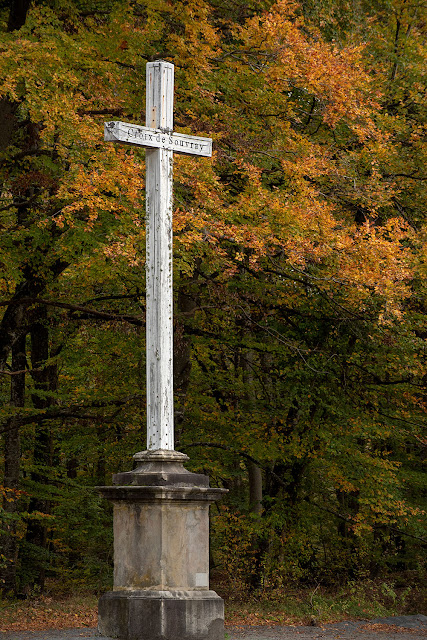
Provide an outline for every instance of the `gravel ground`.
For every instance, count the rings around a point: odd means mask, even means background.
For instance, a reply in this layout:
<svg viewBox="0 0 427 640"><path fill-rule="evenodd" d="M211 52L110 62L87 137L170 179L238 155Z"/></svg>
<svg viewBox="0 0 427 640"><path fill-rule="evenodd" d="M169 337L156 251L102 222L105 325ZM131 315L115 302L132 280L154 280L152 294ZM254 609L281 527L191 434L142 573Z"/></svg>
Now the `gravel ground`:
<svg viewBox="0 0 427 640"><path fill-rule="evenodd" d="M281 626L269 627L254 626L229 628L227 630L229 640L358 640L427 640L427 616L418 615L389 618L383 618L367 621L350 621L328 624L318 627Z"/></svg>
<svg viewBox="0 0 427 640"><path fill-rule="evenodd" d="M350 621L328 624L321 627L286 626L250 626L226 627L225 640L384 640L427 640L427 615L414 615L379 619L367 621ZM82 629L55 630L26 632L0 632L0 640L84 640L88 639L105 640L110 640L93 629Z"/></svg>

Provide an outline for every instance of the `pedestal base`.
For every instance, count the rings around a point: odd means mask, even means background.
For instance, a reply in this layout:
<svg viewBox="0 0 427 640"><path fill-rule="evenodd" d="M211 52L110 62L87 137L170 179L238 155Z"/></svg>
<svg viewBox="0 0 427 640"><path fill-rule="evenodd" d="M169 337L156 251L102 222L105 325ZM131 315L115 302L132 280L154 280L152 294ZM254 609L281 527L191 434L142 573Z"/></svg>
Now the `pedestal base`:
<svg viewBox="0 0 427 640"><path fill-rule="evenodd" d="M187 471L182 465L188 456L179 452L158 450L138 453L134 457L137 466L134 471L116 474L113 478L114 486L98 488L102 495L114 503L114 589L99 599L99 630L105 636L122 640L224 640L223 601L215 592L209 590L209 505L227 492L223 489L210 488L207 477Z"/></svg>
<svg viewBox="0 0 427 640"><path fill-rule="evenodd" d="M119 638L125 640L224 640L224 613L223 600L213 591L177 591L128 590L107 592L99 599L98 627L101 634L111 638Z"/></svg>

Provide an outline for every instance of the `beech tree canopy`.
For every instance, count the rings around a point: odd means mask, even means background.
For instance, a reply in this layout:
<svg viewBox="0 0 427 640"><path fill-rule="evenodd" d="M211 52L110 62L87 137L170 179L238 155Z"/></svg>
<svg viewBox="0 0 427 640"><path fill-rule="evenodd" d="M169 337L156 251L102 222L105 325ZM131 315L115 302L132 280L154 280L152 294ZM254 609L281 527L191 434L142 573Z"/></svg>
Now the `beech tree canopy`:
<svg viewBox="0 0 427 640"><path fill-rule="evenodd" d="M230 580L253 590L306 581L340 582L401 571L421 575L426 539L425 527L426 297L426 5L422 1L388 0L348 3L337 0L270 1L168 0L18 0L0 3L0 154L1 198L0 346L1 444L0 576L3 594L24 594L60 577L64 584L106 585L111 567L110 512L92 487L110 483L111 473L130 469L132 454L145 448L145 257L144 150L103 143L104 121L145 122L145 64L160 58L175 64L175 131L214 138L213 159L174 156L175 413L177 449L190 454L192 469L210 474L212 483L231 489L228 497L213 518L213 563Z"/></svg>

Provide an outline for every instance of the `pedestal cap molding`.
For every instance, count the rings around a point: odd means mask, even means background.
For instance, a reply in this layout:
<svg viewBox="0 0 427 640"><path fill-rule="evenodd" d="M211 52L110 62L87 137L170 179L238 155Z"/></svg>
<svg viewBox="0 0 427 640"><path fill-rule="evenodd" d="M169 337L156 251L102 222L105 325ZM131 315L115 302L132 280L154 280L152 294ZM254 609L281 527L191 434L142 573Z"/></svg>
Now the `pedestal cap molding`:
<svg viewBox="0 0 427 640"><path fill-rule="evenodd" d="M185 453L173 450L159 449L157 450L145 450L134 454L133 458L136 463L145 462L157 462L162 461L179 462L182 464L190 459Z"/></svg>
<svg viewBox="0 0 427 640"><path fill-rule="evenodd" d="M123 501L128 502L143 503L160 501L175 502L198 502L203 503L216 501L229 491L225 489L195 486L186 487L174 486L151 486L126 485L122 486L114 486L96 487L103 497L113 502L119 502Z"/></svg>
<svg viewBox="0 0 427 640"><path fill-rule="evenodd" d="M189 460L186 454L176 451L159 449L139 452L133 456L135 468L131 471L118 473L113 476L113 484L121 486L160 487L202 487L209 488L209 478L203 474L192 473L183 467L183 463Z"/></svg>

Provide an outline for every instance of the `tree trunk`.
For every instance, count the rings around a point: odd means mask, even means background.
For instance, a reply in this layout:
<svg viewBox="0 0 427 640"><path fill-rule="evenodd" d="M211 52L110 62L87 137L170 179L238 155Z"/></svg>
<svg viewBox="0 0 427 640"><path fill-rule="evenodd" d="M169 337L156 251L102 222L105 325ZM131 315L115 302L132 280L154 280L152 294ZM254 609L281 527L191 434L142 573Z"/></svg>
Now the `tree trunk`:
<svg viewBox="0 0 427 640"><path fill-rule="evenodd" d="M3 595L16 594L17 587L16 582L18 549L17 524L17 516L19 509L18 493L20 484L20 460L21 452L19 422L18 417L12 417L7 424L4 436L4 483L5 495L3 501L3 507L6 523L3 531L0 536L0 544L1 552L5 558L5 565L0 567L0 582ZM10 404L12 408L24 407L25 401L25 373L13 373L24 371L26 366L25 343L25 336L22 336L12 347L12 368Z"/></svg>
<svg viewBox="0 0 427 640"><path fill-rule="evenodd" d="M248 476L249 482L249 506L251 512L260 515L263 509L262 505L263 493L263 485L262 472L259 466L250 461L247 461Z"/></svg>
<svg viewBox="0 0 427 640"><path fill-rule="evenodd" d="M51 394L57 388L57 365L47 364L49 357L49 332L46 308L39 308L39 321L33 324L30 331L31 337L31 355L32 375L35 385L35 390L31 397L35 409L45 409L52 405L53 400ZM43 486L50 483L45 470L53 466L53 447L51 430L49 421L41 420L36 427L33 461L35 470L32 474L32 481ZM38 552L35 572L31 581L43 591L45 583L48 541L46 526L36 519L30 519L27 526L26 541L37 548ZM35 495L31 497L28 509L29 515L35 512L42 513L49 513L51 506L48 501Z"/></svg>
<svg viewBox="0 0 427 640"><path fill-rule="evenodd" d="M25 24L26 18L31 2L31 0L11 0L9 15L7 32L18 30Z"/></svg>
<svg viewBox="0 0 427 640"><path fill-rule="evenodd" d="M246 464L248 472L249 494L249 508L251 512L260 515L263 510L262 504L263 496L263 480L261 468L251 461L247 461ZM255 365L255 355L252 350L248 350L241 362L245 385L245 401L249 412L253 410L256 406L256 399L255 395L253 369Z"/></svg>
<svg viewBox="0 0 427 640"><path fill-rule="evenodd" d="M100 421L96 427L98 450L96 466L96 483L101 486L105 485L106 481L106 466L105 451L107 438L106 429L105 425Z"/></svg>
<svg viewBox="0 0 427 640"><path fill-rule="evenodd" d="M188 317L193 315L197 306L196 302L184 289L183 284L178 291L177 306L177 314L174 325L174 374L173 378L174 382L175 409L174 416L176 439L179 442L181 435L180 426L184 419L184 414L185 400L189 386L191 369L191 338L186 335L183 324L180 320L180 313Z"/></svg>

